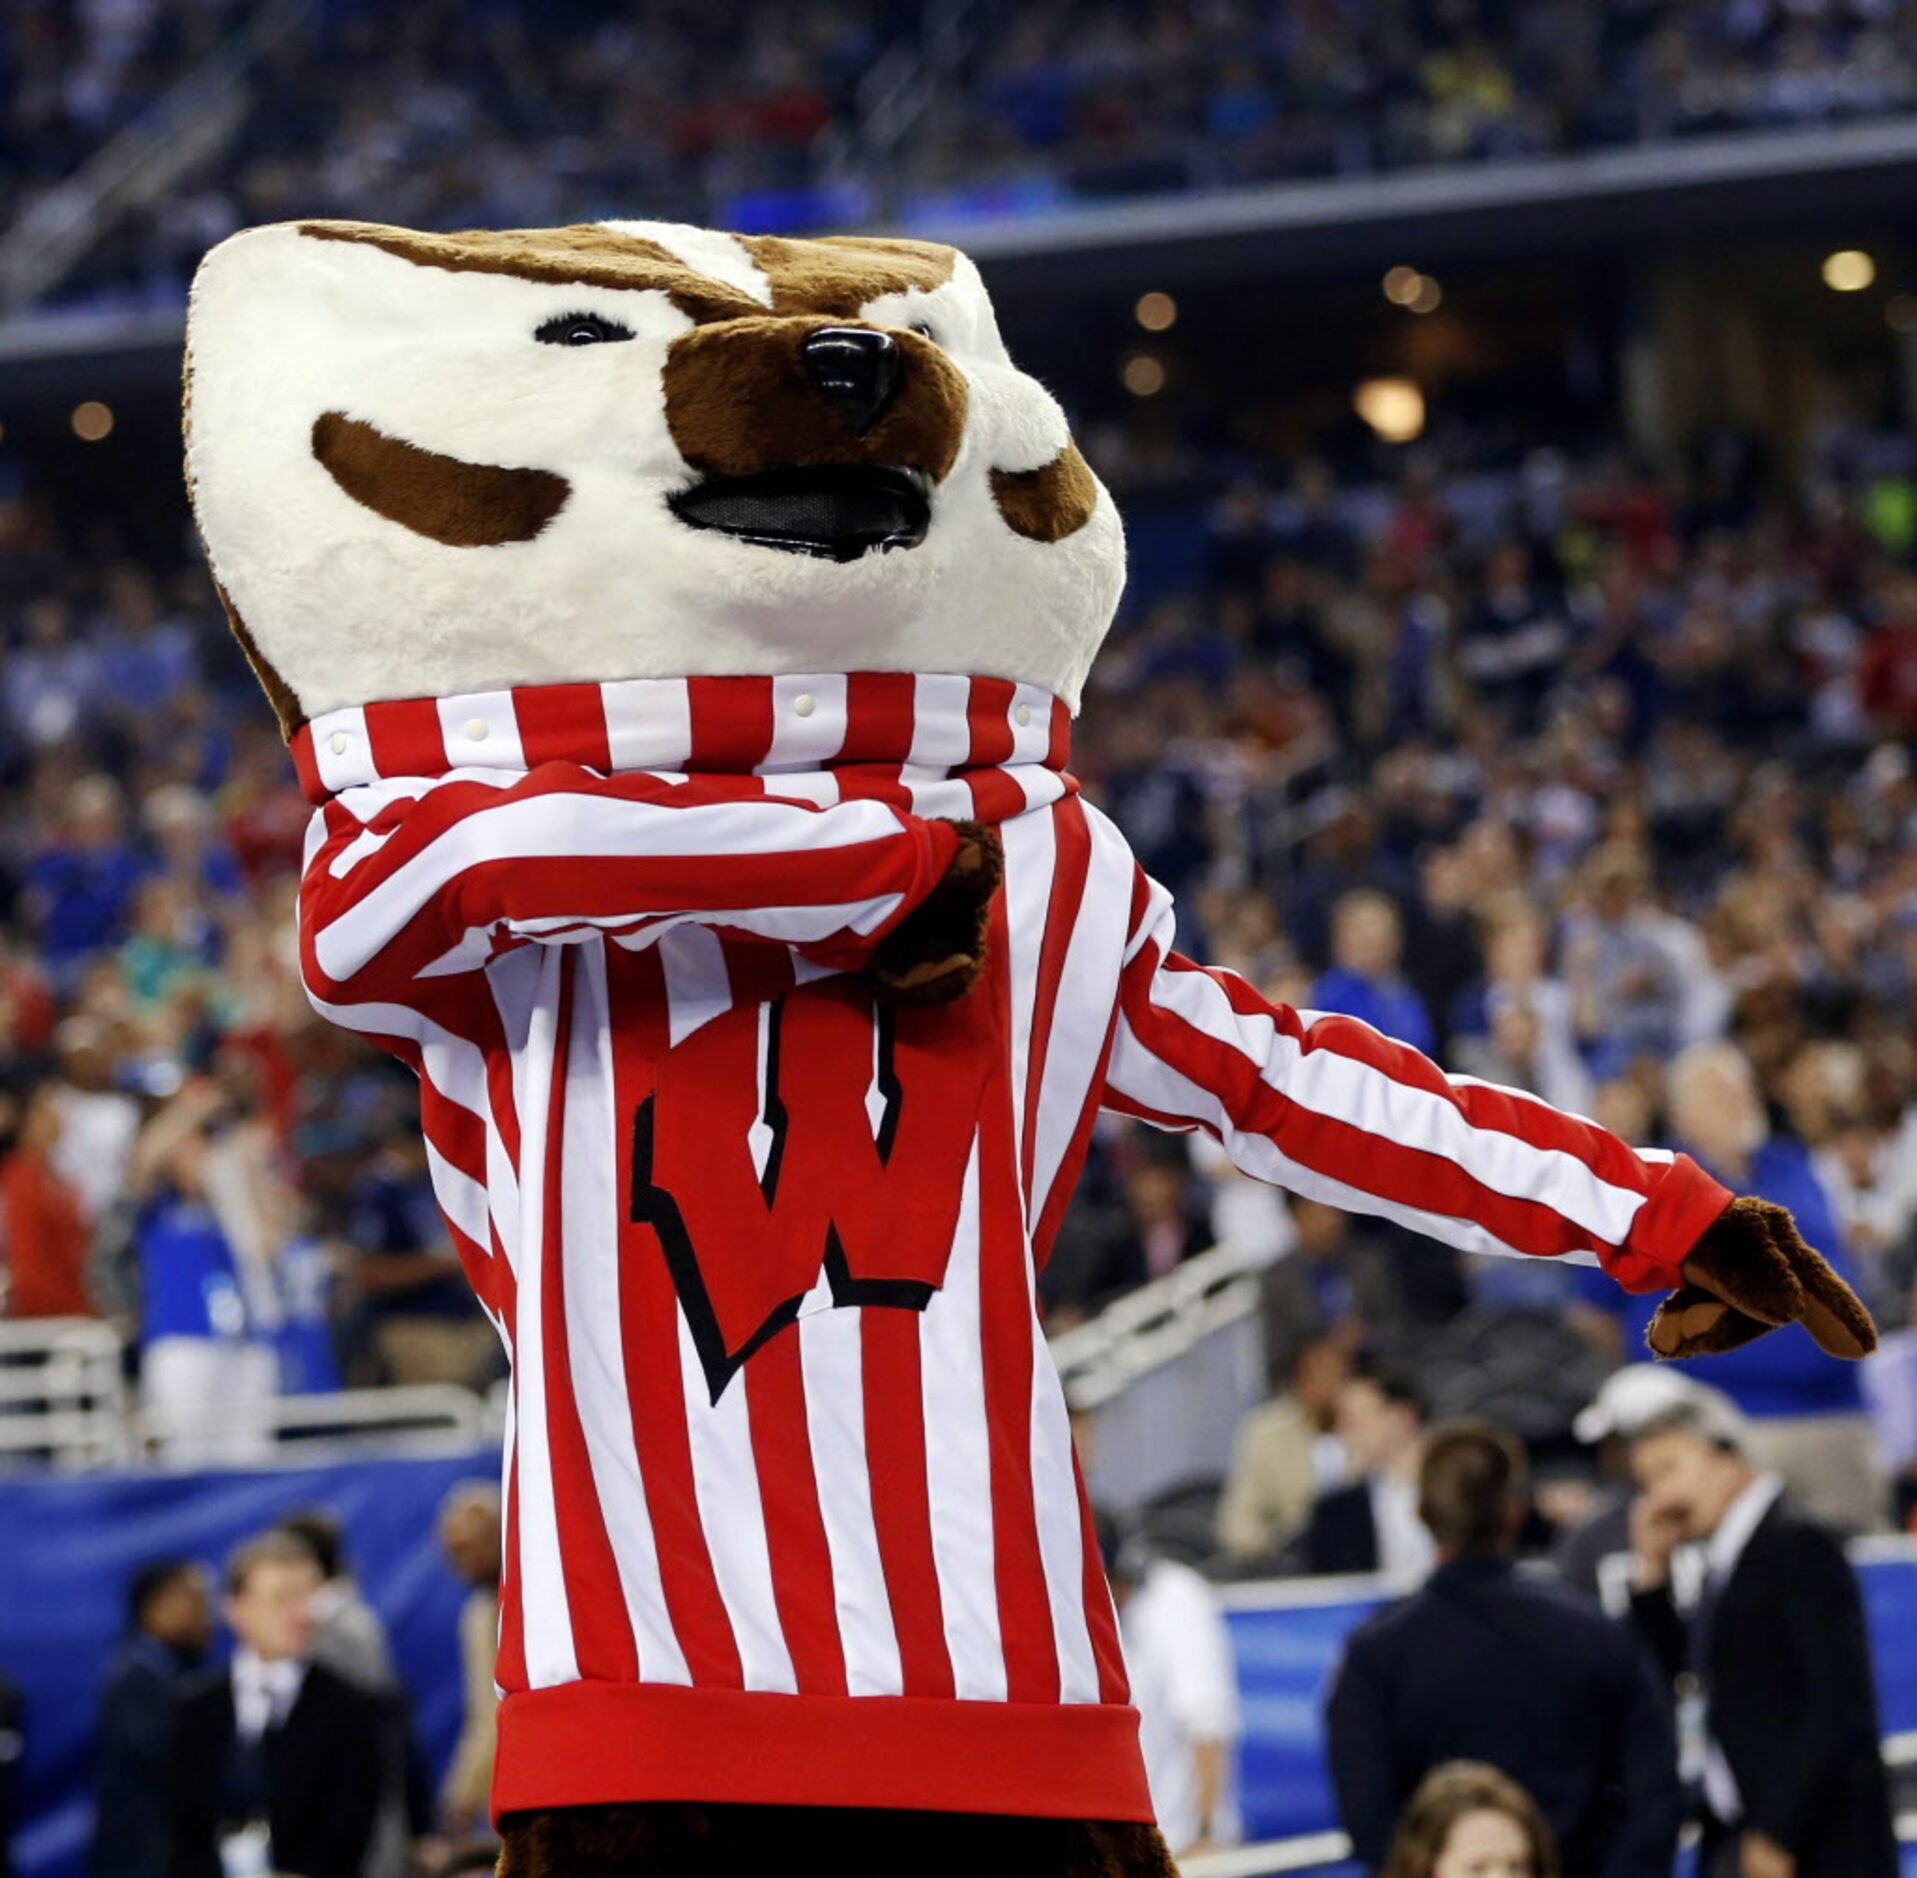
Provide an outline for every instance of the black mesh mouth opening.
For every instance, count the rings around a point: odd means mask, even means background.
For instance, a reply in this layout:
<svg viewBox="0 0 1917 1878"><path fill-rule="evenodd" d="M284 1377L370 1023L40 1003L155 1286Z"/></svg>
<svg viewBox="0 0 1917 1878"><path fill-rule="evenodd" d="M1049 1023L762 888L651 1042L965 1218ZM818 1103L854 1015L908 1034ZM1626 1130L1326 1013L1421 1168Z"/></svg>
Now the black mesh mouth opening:
<svg viewBox="0 0 1917 1878"><path fill-rule="evenodd" d="M858 465L786 466L743 476L707 478L669 501L674 515L691 526L720 532L756 545L845 563L869 552L914 548L924 539L929 523L928 480L918 472Z"/></svg>

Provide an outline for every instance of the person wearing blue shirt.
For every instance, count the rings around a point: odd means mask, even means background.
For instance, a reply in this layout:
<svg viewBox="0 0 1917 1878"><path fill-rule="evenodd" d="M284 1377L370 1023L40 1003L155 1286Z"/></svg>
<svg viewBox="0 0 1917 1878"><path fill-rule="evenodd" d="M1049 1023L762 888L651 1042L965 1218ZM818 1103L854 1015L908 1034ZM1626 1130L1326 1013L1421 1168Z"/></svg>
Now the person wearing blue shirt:
<svg viewBox="0 0 1917 1878"><path fill-rule="evenodd" d="M1697 1358L1690 1367L1697 1378L1729 1395L1753 1425L1753 1454L1759 1465L1783 1473L1796 1503L1812 1516L1851 1532L1880 1527L1887 1511L1885 1482L1856 1367L1827 1357L1801 1328L1791 1325L1726 1354ZM1804 1145L1792 1136L1772 1132L1749 1059L1731 1043L1698 1043L1677 1054L1668 1071L1666 1106L1674 1142L1726 1186L1788 1207L1808 1243L1822 1252L1845 1282L1856 1283L1829 1200ZM1589 1294L1623 1316L1627 1356L1650 1361L1643 1333L1660 1299L1626 1296L1606 1279Z"/></svg>
<svg viewBox="0 0 1917 1878"><path fill-rule="evenodd" d="M1310 994L1313 1009L1351 1016L1425 1054L1435 1053L1435 1029L1423 1003L1399 970L1403 947L1402 926L1397 906L1388 896L1371 889L1361 889L1341 895L1333 910L1331 926L1332 967L1315 981Z"/></svg>

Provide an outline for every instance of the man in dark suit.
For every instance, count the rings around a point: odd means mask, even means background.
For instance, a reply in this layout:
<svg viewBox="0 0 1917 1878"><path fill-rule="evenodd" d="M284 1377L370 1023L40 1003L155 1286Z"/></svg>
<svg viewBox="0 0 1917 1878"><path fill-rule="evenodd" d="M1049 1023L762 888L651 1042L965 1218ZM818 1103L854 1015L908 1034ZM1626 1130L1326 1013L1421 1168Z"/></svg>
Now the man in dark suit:
<svg viewBox="0 0 1917 1878"><path fill-rule="evenodd" d="M1439 1564L1422 1591L1374 1616L1351 1635L1328 1702L1328 1754L1341 1816L1359 1858L1374 1866L1385 1858L1399 1815L1426 1774L1448 1760L1486 1761L1519 1782L1537 1799L1559 1842L1566 1878L1645 1878L1670 1871L1683 1807L1670 1719L1647 1654L1595 1605L1552 1581L1519 1577L1513 1553L1525 1503L1523 1454L1511 1438L1488 1424L1462 1421L1432 1432L1420 1470L1420 1511L1437 1545Z"/></svg>
<svg viewBox="0 0 1917 1878"><path fill-rule="evenodd" d="M229 1569L226 1615L238 1645L230 1666L186 1696L179 1720L172 1878L221 1878L228 1847L234 1862L294 1878L358 1878L380 1801L384 1712L379 1702L310 1659L316 1624L311 1600L322 1579L310 1550L285 1532L270 1532L240 1548Z"/></svg>
<svg viewBox="0 0 1917 1878"><path fill-rule="evenodd" d="M1674 1681L1683 1731L1699 1740L1697 1801L1703 1829L1699 1868L1705 1878L1896 1878L1899 1863L1880 1748L1876 1698L1861 1596L1843 1549L1829 1533L1782 1502L1779 1476L1759 1472L1743 1450L1741 1417L1706 1403L1685 1403L1646 1424L1632 1440L1632 1468L1640 1490L1631 1522L1639 1576L1631 1613ZM1671 1588L1672 1553L1686 1540L1704 1548L1703 1588L1688 1616L1680 1612Z"/></svg>
<svg viewBox="0 0 1917 1878"><path fill-rule="evenodd" d="M24 1754L23 1702L19 1690L0 1674L0 1878L11 1878L13 1867L10 1848L13 1831L18 1822L18 1766Z"/></svg>
<svg viewBox="0 0 1917 1878"><path fill-rule="evenodd" d="M1312 1575L1382 1572L1405 1581L1421 1577L1431 1562L1430 1538L1418 1518L1416 1484L1424 1414L1421 1398L1408 1376L1367 1356L1356 1363L1340 1391L1334 1424L1354 1479L1317 1500L1305 1528L1285 1554L1287 1569Z"/></svg>
<svg viewBox="0 0 1917 1878"><path fill-rule="evenodd" d="M181 1687L204 1659L212 1643L211 1591L205 1570L188 1560L157 1561L136 1572L129 1594L130 1629L109 1670L100 1708L95 1783L96 1809L91 1864L92 1878L168 1878L170 1852L174 1733Z"/></svg>

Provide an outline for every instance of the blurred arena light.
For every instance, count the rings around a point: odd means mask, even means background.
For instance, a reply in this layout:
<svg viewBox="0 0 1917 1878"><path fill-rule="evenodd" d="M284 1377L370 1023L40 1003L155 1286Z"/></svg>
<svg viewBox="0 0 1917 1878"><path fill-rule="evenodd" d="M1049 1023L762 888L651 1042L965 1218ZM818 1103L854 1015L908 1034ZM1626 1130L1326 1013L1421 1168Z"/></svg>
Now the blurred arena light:
<svg viewBox="0 0 1917 1878"><path fill-rule="evenodd" d="M1383 277L1382 290L1386 299L1396 305L1408 306L1416 296L1424 278L1420 271L1407 265L1398 265L1389 269Z"/></svg>
<svg viewBox="0 0 1917 1878"><path fill-rule="evenodd" d="M1399 265L1388 270L1381 282L1382 290L1387 300L1414 313L1423 314L1434 311L1442 303L1443 293L1441 285L1435 278L1409 266Z"/></svg>
<svg viewBox="0 0 1917 1878"><path fill-rule="evenodd" d="M1171 328L1178 316L1178 306L1172 295L1161 291L1151 291L1140 296L1133 309L1137 325L1150 332L1161 332Z"/></svg>
<svg viewBox="0 0 1917 1878"><path fill-rule="evenodd" d="M70 415L70 425L74 435L82 441L93 442L104 440L114 430L115 416L111 407L97 400L87 400L77 405Z"/></svg>
<svg viewBox="0 0 1917 1878"><path fill-rule="evenodd" d="M1848 249L1830 252L1822 263L1821 275L1824 284L1833 291L1846 293L1860 291L1870 286L1876 278L1876 265L1871 255L1861 250Z"/></svg>
<svg viewBox="0 0 1917 1878"><path fill-rule="evenodd" d="M1164 389L1167 374L1164 362L1159 356L1148 351L1137 351L1128 355L1123 363L1121 378L1126 390L1138 397L1154 396Z"/></svg>
<svg viewBox="0 0 1917 1878"><path fill-rule="evenodd" d="M1381 377L1362 381L1352 393L1352 405L1357 414L1382 440L1392 443L1409 442L1421 434L1425 426L1426 406L1422 390L1414 380L1402 377Z"/></svg>

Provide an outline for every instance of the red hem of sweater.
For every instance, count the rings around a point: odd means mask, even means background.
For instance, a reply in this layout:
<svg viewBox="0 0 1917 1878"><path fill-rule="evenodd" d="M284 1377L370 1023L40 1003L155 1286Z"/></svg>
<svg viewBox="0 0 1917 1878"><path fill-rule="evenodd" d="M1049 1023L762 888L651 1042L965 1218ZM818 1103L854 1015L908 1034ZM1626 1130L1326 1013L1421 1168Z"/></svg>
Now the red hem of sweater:
<svg viewBox="0 0 1917 1878"><path fill-rule="evenodd" d="M1115 1704L1021 1704L914 1697L823 1697L654 1685L581 1682L506 1695L500 1707L492 1810L495 1820L522 1810L628 1801L669 1800L934 1810L1152 1823L1154 1815L1139 1751L1137 1710Z"/></svg>
<svg viewBox="0 0 1917 1878"><path fill-rule="evenodd" d="M1685 1283L1681 1266L1703 1234L1735 1196L1686 1155L1678 1154L1663 1181L1637 1214L1626 1247L1614 1256L1607 1269L1625 1292L1633 1294L1673 1290Z"/></svg>

